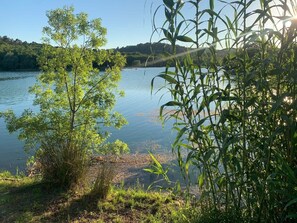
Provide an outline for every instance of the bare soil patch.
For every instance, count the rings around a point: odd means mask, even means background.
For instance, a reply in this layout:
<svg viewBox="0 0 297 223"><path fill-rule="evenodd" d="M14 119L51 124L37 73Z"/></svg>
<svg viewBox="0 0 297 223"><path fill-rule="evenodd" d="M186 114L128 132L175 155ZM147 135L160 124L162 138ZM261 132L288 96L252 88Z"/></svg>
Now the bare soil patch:
<svg viewBox="0 0 297 223"><path fill-rule="evenodd" d="M155 175L145 171L144 168L148 168L152 164L152 160L149 154L129 154L127 155L123 155L117 158L110 156L100 156L93 158L91 166L89 170L88 176L90 180L94 180L98 174L99 168L102 168L103 164L111 165L114 169L114 178L113 183L118 184L124 183L125 186L134 186L139 183L142 186L146 187L154 181L158 177ZM164 164L168 164L174 160L174 156L171 154L158 154L154 155L160 163Z"/></svg>

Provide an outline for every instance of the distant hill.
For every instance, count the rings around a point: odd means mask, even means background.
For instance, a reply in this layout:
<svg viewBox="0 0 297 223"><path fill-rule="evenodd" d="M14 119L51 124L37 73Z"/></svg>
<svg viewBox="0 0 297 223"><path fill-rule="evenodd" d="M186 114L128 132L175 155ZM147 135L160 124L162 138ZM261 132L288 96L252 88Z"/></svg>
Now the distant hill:
<svg viewBox="0 0 297 223"><path fill-rule="evenodd" d="M39 54L43 45L35 42L30 43L24 42L18 39L12 39L6 36L0 37L0 71L9 71L32 70L37 70L39 69L37 61L37 57ZM140 43L140 44L129 46L113 49L113 50L121 53L126 56L127 63L126 64L127 67L137 67L146 66L150 67L165 66L168 62L168 57L172 52L171 46L169 44L161 43ZM190 50L185 47L176 45L176 50L177 54L184 55L182 54ZM196 63L207 63L207 54L201 58L194 57ZM218 51L219 58L223 58L227 52L226 50Z"/></svg>
<svg viewBox="0 0 297 223"><path fill-rule="evenodd" d="M24 42L18 39L12 39L6 36L1 37L0 35L0 70L4 71L17 70L37 70L38 68L37 61L36 59L41 49L42 45L34 42L30 43Z"/></svg>
<svg viewBox="0 0 297 223"><path fill-rule="evenodd" d="M126 56L127 62L127 66L165 66L167 62L166 63L166 58L172 51L171 45L162 43L140 43L140 44L129 46L114 49L119 52L120 52ZM185 47L181 46L176 46L176 52L179 53L183 53L189 50Z"/></svg>
<svg viewBox="0 0 297 223"><path fill-rule="evenodd" d="M137 53L150 55L151 54L155 54L172 53L172 50L171 45L162 43L140 43L140 44L129 46L118 48L116 50L122 53ZM176 48L177 53L182 53L187 51L187 48L182 46L178 46L178 44Z"/></svg>
<svg viewBox="0 0 297 223"><path fill-rule="evenodd" d="M9 71L32 70L38 70L37 57L41 50L43 44L35 43L28 43L24 41L17 39L12 39L6 36L0 37L0 71ZM159 43L143 43L145 44L140 44L113 49L115 51L120 52L126 56L127 62L126 66L130 67L133 66L163 66L167 63L164 60L167 54L171 52L171 46L167 44ZM177 46L177 52L179 53L186 52L188 48Z"/></svg>

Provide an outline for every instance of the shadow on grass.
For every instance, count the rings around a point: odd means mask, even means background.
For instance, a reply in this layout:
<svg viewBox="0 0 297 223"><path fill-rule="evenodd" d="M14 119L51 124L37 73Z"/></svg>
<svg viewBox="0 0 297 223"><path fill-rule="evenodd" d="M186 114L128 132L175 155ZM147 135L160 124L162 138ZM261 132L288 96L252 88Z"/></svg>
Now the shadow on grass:
<svg viewBox="0 0 297 223"><path fill-rule="evenodd" d="M64 191L57 188L51 188L48 184L32 180L26 178L10 182L2 179L0 179L0 222L64 222L75 221L80 222L84 220L89 221L93 219L110 219L109 213L103 213L97 202L101 202L98 197L90 194L82 195L66 193ZM142 169L150 166L142 166L141 168L137 167L129 167L128 169L132 176L125 178L124 186L125 188L139 186L143 189L145 189L154 182L160 180L156 185L165 187L168 186L165 181L162 181L162 177L147 172ZM177 181L182 182L182 178L178 166L172 163L177 161L171 161L163 164L165 169L169 167L168 177L173 181ZM122 216L131 217L130 214L126 214L127 208L122 208L124 212ZM118 207L111 215L118 214Z"/></svg>
<svg viewBox="0 0 297 223"><path fill-rule="evenodd" d="M99 218L97 202L99 202L97 198L90 195L84 195L77 198L71 199L69 199L62 204L60 205L55 205L56 209L52 211L46 216L42 219L45 222L65 222L77 220L79 223L79 220L84 218L89 220L93 218L98 219Z"/></svg>
<svg viewBox="0 0 297 223"><path fill-rule="evenodd" d="M48 184L41 182L27 182L25 183L21 180L8 181L4 180L0 180L0 223L17 222L67 222L71 220L78 220L82 218L85 218L89 220L93 218L98 219L99 215L97 204L98 200L95 196L88 195L80 196L70 193L66 193L62 190L55 188L50 188Z"/></svg>
<svg viewBox="0 0 297 223"><path fill-rule="evenodd" d="M63 202L63 200L66 200L63 194L62 190L55 189L51 188L45 183L41 182L37 182L27 183L23 184L18 182L9 182L1 179L0 186L0 222L27 222L33 219L40 222L45 213L51 212L50 208L55 201Z"/></svg>

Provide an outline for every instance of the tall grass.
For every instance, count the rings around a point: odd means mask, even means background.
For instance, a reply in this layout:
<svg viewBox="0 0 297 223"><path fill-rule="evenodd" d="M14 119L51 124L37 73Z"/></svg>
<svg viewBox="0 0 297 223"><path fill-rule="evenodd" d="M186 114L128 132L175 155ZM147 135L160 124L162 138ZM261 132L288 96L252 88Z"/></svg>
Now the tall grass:
<svg viewBox="0 0 297 223"><path fill-rule="evenodd" d="M200 170L196 181L201 190L201 199L208 203L210 208L227 211L231 209L249 221L264 222L280 222L289 221L297 218L297 112L296 92L297 78L297 47L296 43L297 29L297 21L294 16L297 2L293 1L251 0L230 1L172 0L163 0L163 4L155 11L155 17L164 12L166 21L160 26L156 25L155 33L162 35L161 41L169 42L173 48L166 70L155 77L166 80L166 86L173 99L161 106L160 112L164 120L175 119L174 128L178 133L172 149L178 154L180 167L186 176L190 165ZM187 55L177 55L175 48L178 43L191 47ZM174 68L168 68L173 64Z"/></svg>
<svg viewBox="0 0 297 223"><path fill-rule="evenodd" d="M56 140L51 141L50 143L44 143L41 148L36 155L36 161L41 164L39 172L40 171L45 181L64 188L64 189L68 189L76 186L77 185L82 185L88 169L90 161L90 152L85 149L81 143L76 141L71 142L64 140Z"/></svg>
<svg viewBox="0 0 297 223"><path fill-rule="evenodd" d="M115 176L115 165L109 162L105 162L103 163L102 163L98 171L97 176L92 189L91 194L91 195L96 196L100 199L106 199L107 196L111 189L112 182Z"/></svg>

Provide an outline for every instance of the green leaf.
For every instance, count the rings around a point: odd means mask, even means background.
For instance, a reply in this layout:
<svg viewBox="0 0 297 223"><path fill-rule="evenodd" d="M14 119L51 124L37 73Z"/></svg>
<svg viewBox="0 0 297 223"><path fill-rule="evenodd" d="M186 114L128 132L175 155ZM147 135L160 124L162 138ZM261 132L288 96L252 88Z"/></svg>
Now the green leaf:
<svg viewBox="0 0 297 223"><path fill-rule="evenodd" d="M238 142L238 138L233 135L232 135L228 137L223 141L223 143L222 147L224 152L226 152L229 146L234 143L237 142Z"/></svg>
<svg viewBox="0 0 297 223"><path fill-rule="evenodd" d="M162 168L162 165L161 164L150 151L149 154L154 163L158 168Z"/></svg>
<svg viewBox="0 0 297 223"><path fill-rule="evenodd" d="M286 210L289 206L293 206L292 205L297 203L297 198L296 198L292 200L286 204L285 208ZM297 214L297 213L296 212L296 214Z"/></svg>
<svg viewBox="0 0 297 223"><path fill-rule="evenodd" d="M166 37L168 41L172 42L173 41L173 37L169 31L163 28L162 29L163 33L165 37Z"/></svg>
<svg viewBox="0 0 297 223"><path fill-rule="evenodd" d="M236 37L237 31L235 29L233 24L228 16L225 16L228 24L228 28L232 30L233 33Z"/></svg>
<svg viewBox="0 0 297 223"><path fill-rule="evenodd" d="M178 83L172 76L168 75L173 73L168 71L163 73L162 73L154 77L151 81L151 93L152 93L154 85L155 78L161 78L168 82L170 84L176 84Z"/></svg>
<svg viewBox="0 0 297 223"><path fill-rule="evenodd" d="M171 9L172 9L174 5L174 1L172 0L163 0L163 2L165 5L166 6Z"/></svg>
<svg viewBox="0 0 297 223"><path fill-rule="evenodd" d="M212 150L208 150L206 154L205 154L203 158L205 162L209 162L208 161L213 153L214 153Z"/></svg>
<svg viewBox="0 0 297 223"><path fill-rule="evenodd" d="M289 214L285 217L288 219L297 219L297 214L293 213L294 214Z"/></svg>
<svg viewBox="0 0 297 223"><path fill-rule="evenodd" d="M170 181L167 175L168 169L168 167L165 171L164 169L160 162L159 162L151 152L149 152L149 154L151 158L153 161L153 163L152 168L145 168L144 170L147 172L153 173L159 175L163 175L163 177L167 183L170 183Z"/></svg>
<svg viewBox="0 0 297 223"><path fill-rule="evenodd" d="M205 118L198 120L200 121L196 124L194 126L195 129L201 126L208 118L209 117L205 117Z"/></svg>
<svg viewBox="0 0 297 223"><path fill-rule="evenodd" d="M150 173L154 173L156 172L152 169L148 168L144 168L143 170Z"/></svg>
<svg viewBox="0 0 297 223"><path fill-rule="evenodd" d="M194 42L190 37L184 36L177 36L176 39L183 42L190 42L194 43Z"/></svg>
<svg viewBox="0 0 297 223"><path fill-rule="evenodd" d="M179 102L175 101L170 101L164 104L160 107L160 116L164 115L163 114L163 111L165 107L171 107L178 106L179 107L183 105Z"/></svg>
<svg viewBox="0 0 297 223"><path fill-rule="evenodd" d="M211 12L212 11L214 10L214 0L210 0L209 3Z"/></svg>
<svg viewBox="0 0 297 223"><path fill-rule="evenodd" d="M204 181L204 174L200 174L198 178L198 185L200 189L203 187Z"/></svg>
<svg viewBox="0 0 297 223"><path fill-rule="evenodd" d="M188 129L187 127L183 127L182 129L178 130L178 133L173 144L174 147L179 143L180 139Z"/></svg>
<svg viewBox="0 0 297 223"><path fill-rule="evenodd" d="M171 21L171 15L170 11L166 8L165 9L165 15L167 20L170 21Z"/></svg>
<svg viewBox="0 0 297 223"><path fill-rule="evenodd" d="M176 80L171 76L167 74L161 74L156 76L159 77L165 80L170 84L176 84L179 82Z"/></svg>

